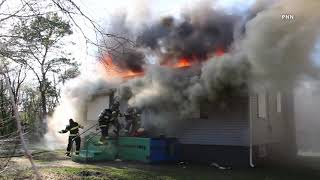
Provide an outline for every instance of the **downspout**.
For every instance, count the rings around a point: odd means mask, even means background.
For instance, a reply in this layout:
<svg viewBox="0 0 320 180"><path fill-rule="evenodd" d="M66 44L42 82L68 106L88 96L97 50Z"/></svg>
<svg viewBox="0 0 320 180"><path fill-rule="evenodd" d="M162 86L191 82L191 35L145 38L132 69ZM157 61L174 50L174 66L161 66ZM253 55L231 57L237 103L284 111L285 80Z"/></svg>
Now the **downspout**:
<svg viewBox="0 0 320 180"><path fill-rule="evenodd" d="M249 125L250 133L249 137L250 135L250 140L249 155L249 164L251 168L254 168L255 166L253 162L253 132L252 117L252 113L251 109L252 110L251 100L251 96L249 93L249 104L248 102L249 106Z"/></svg>

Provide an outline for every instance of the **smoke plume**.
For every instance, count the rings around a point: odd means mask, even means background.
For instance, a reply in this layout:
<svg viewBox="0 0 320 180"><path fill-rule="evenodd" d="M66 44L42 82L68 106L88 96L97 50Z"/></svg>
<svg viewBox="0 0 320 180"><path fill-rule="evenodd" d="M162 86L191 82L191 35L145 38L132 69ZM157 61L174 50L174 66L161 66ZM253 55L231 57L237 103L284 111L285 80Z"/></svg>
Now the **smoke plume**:
<svg viewBox="0 0 320 180"><path fill-rule="evenodd" d="M52 116L48 118L48 131L45 136L45 142L49 149L61 148L65 148L68 138L68 134L58 134L58 131L65 129L69 122L70 117L80 124L88 126L85 115L87 105L95 94L99 91L109 89L119 85L117 85L118 81L111 81L100 75L106 75L97 68L97 71L91 72L97 75L88 79L88 74L83 74L75 79L71 80L65 84L62 95L61 96L62 100L59 106L55 110Z"/></svg>
<svg viewBox="0 0 320 180"><path fill-rule="evenodd" d="M176 111L172 121L189 116L199 105L200 100L218 101L240 92L243 87L247 85L253 88L263 86L287 90L295 88L296 84L305 76L318 78L318 70L310 56L315 46L317 37L319 33L319 23L320 17L317 9L320 3L312 0L303 2L299 1L289 1L283 0L272 3L265 1L257 1L245 17L231 15L215 10L209 6L203 6L184 12L181 19L177 20L173 17L165 17L148 27L137 36L138 47L146 49L157 57L160 65L174 64L183 57L192 63L201 61L199 71L190 75L163 66L146 69L145 77L135 80L129 81L125 87L130 90L129 104L140 107L156 109L154 115L159 116L173 109ZM236 22L245 20L243 33L238 40L234 35L237 29ZM218 48L227 52L221 57L214 56ZM282 18L283 14L293 14L295 19L287 20ZM168 119L167 116L161 119Z"/></svg>
<svg viewBox="0 0 320 180"><path fill-rule="evenodd" d="M310 56L315 46L317 38L319 34L320 18L319 13L316 9L320 7L320 2L311 0L307 1L290 1L284 0L257 14L257 16L248 22L246 26L246 36L242 42L241 46L243 51L246 52L250 64L252 64L253 76L258 78L262 78L271 82L279 86L283 86L292 88L296 82L304 76L318 78L318 68L314 64ZM294 17L293 21L280 18L284 14L292 14Z"/></svg>

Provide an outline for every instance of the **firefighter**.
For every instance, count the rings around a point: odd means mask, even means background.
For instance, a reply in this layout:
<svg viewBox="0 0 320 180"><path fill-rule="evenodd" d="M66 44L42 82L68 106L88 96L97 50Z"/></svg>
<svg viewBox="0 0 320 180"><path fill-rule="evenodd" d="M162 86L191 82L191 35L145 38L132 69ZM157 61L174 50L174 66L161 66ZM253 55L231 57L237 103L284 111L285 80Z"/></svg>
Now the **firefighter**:
<svg viewBox="0 0 320 180"><path fill-rule="evenodd" d="M100 114L98 119L100 130L101 128L101 136L100 141L99 143L103 144L106 140L107 135L108 137L109 124L111 120L112 111L111 110L107 108L108 109L104 109Z"/></svg>
<svg viewBox="0 0 320 180"><path fill-rule="evenodd" d="M119 133L121 126L119 122L119 117L122 117L122 115L120 111L120 105L119 101L115 101L111 106L111 113L112 111L110 122L116 129L115 132L117 135L118 137Z"/></svg>
<svg viewBox="0 0 320 180"><path fill-rule="evenodd" d="M126 124L127 122L125 129L125 130L129 135L133 135L133 134L138 128L138 126L140 118L140 113L137 111L138 110L132 107L128 107L128 108L124 115L125 116Z"/></svg>
<svg viewBox="0 0 320 180"><path fill-rule="evenodd" d="M120 106L120 102L118 101L116 101L112 103L111 107L112 113L118 113L119 115L120 111L120 108L119 110Z"/></svg>
<svg viewBox="0 0 320 180"><path fill-rule="evenodd" d="M64 130L59 131L59 133L67 133L68 131L70 132L68 140L68 143L66 155L69 156L70 156L70 153L73 143L74 140L76 144L76 149L75 154L78 155L79 153L81 141L81 139L79 135L79 128L83 129L83 126L82 126L76 122L72 119L69 119L69 123Z"/></svg>

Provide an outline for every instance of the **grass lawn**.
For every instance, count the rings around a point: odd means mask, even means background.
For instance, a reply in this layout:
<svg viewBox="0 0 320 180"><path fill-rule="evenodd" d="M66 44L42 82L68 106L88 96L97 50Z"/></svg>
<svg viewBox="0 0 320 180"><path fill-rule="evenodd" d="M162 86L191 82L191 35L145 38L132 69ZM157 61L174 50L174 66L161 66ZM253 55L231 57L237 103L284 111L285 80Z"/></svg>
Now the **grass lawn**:
<svg viewBox="0 0 320 180"><path fill-rule="evenodd" d="M258 168L252 169L248 168L244 169L237 169L224 171L211 168L204 166L194 166L184 169L177 167L167 166L163 165L154 169L145 170L141 168L104 166L100 167L96 165L87 165L84 167L41 167L40 170L45 179L99 179L115 180L113 179L122 180L198 180L213 180L211 179L220 180L299 180L303 179L308 180L319 180L320 176L318 171L310 170L274 168ZM0 176L5 179L5 177L9 179L33 179L32 171L29 168L10 175Z"/></svg>
<svg viewBox="0 0 320 180"><path fill-rule="evenodd" d="M71 162L68 158L64 157L62 151L57 151L53 152L48 152L34 156L41 173L45 179L52 179L56 180L63 179L95 179L118 180L199 180L302 180L320 180L320 171L316 167L316 169L308 167L297 167L293 168L285 167L274 167L270 166L266 167L248 168L235 168L231 170L221 170L204 165L189 165L185 168L182 168L175 164L159 165L149 165L140 163L124 162L111 162L95 164L80 164ZM25 167L20 163L10 165L12 169L0 174L0 179L33 179L34 177L30 167ZM316 163L314 159L312 163Z"/></svg>
<svg viewBox="0 0 320 180"><path fill-rule="evenodd" d="M49 168L44 170L45 174L50 174L56 177L72 177L71 179L83 178L84 179L108 179L131 180L135 180L139 179L144 180L214 180L212 179L219 180L299 180L303 179L310 180L319 180L320 177L318 172L303 170L305 171L300 171L289 169L255 168L257 169L240 169L224 171L219 170L205 167L201 166L197 166L184 169L166 167L162 167L158 170L147 170L132 168L98 167L74 168L70 167L54 168Z"/></svg>

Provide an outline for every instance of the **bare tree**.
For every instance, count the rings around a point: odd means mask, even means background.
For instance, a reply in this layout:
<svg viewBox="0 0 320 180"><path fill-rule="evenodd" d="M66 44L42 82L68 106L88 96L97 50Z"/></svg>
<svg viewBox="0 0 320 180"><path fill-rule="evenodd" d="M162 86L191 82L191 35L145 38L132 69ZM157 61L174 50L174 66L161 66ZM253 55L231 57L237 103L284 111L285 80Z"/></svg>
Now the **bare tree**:
<svg viewBox="0 0 320 180"><path fill-rule="evenodd" d="M19 104L20 97L19 95L22 85L24 82L27 76L27 71L26 66L22 66L18 64L15 64L12 68L8 69L8 66L5 66L6 69L7 67L6 71L8 74L8 80L10 84L11 90L14 97L15 103L18 104Z"/></svg>
<svg viewBox="0 0 320 180"><path fill-rule="evenodd" d="M99 51L102 51L110 55L115 56L122 54L126 52L128 46L136 46L136 43L127 37L118 34L106 32L104 28L83 12L79 5L72 0L51 0L61 11L63 13L67 16L70 20L80 31L85 39L87 44L93 45L99 49ZM83 30L83 27L76 21L77 17L81 17L90 24L92 29L95 33L95 39L89 38Z"/></svg>
<svg viewBox="0 0 320 180"><path fill-rule="evenodd" d="M10 100L13 108L14 116L15 117L21 143L24 150L25 155L29 160L36 175L37 179L42 179L40 173L39 173L37 168L34 163L32 156L29 151L24 139L23 132L21 125L21 121L17 106L15 101L14 96L12 92L9 80L6 73L5 73L4 69L1 64L0 69L0 74L2 74L5 79L6 83L6 86L9 91L10 96Z"/></svg>

